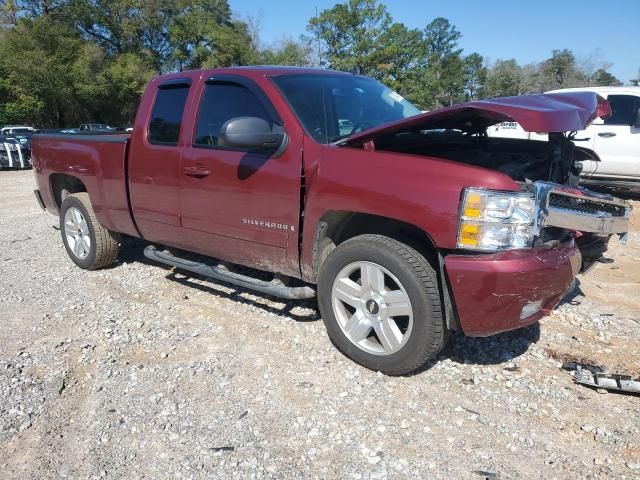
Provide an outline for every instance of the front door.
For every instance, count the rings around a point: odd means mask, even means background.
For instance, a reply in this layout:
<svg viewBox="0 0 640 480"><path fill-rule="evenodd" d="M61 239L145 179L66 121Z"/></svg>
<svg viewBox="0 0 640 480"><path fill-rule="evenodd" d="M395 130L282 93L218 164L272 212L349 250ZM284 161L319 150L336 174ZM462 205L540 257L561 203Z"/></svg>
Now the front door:
<svg viewBox="0 0 640 480"><path fill-rule="evenodd" d="M197 249L203 253L235 263L250 265L291 275L299 274L298 259L298 233L300 209L301 168L301 146L290 143L282 152L237 150L220 144L219 135L224 122L237 117L260 117L272 124L283 124L271 103L257 85L245 78L218 76L203 85L191 147L185 148L182 154L180 198L181 220L185 234L197 243Z"/></svg>

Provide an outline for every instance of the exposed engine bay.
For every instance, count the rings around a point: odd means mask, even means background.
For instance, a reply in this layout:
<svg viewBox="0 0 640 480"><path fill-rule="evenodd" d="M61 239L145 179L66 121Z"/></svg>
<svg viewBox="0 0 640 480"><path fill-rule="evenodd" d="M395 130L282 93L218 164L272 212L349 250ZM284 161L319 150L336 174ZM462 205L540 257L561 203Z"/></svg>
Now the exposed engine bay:
<svg viewBox="0 0 640 480"><path fill-rule="evenodd" d="M580 162L584 160L597 160L595 153L583 148L575 146L571 140L572 136L559 133L549 133L549 141L542 141L489 137L483 134L471 134L458 130L439 129L435 130L405 131L378 137L375 141L375 149L401 153L414 154L446 159L499 171L520 182L541 180L571 186L577 186L581 166Z"/></svg>
<svg viewBox="0 0 640 480"><path fill-rule="evenodd" d="M453 129L430 129L426 130L407 130L379 136L375 141L375 149L445 159L498 171L523 184L523 189L534 190L534 182L577 187L582 166L581 162L585 160L599 160L593 151L573 145L573 134L550 133L547 141L490 137L483 133L474 133ZM583 258L582 271L586 271L600 259L606 251L611 234L593 231L581 231L577 228L561 227L550 225L541 229L535 243L537 247L551 247L572 239L579 245ZM603 204L597 196L588 200L572 199L574 204L567 204L567 199L560 199L562 204L549 203L546 208L555 211L566 211L575 214L599 214L594 209L614 209L607 214L625 216L625 208L608 205L606 196L602 196Z"/></svg>

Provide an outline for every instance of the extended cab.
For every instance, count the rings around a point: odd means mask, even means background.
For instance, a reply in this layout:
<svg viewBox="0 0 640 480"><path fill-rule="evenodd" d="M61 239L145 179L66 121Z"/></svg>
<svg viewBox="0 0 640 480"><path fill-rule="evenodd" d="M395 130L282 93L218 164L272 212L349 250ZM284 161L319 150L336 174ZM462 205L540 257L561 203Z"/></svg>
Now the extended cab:
<svg viewBox="0 0 640 480"><path fill-rule="evenodd" d="M584 131L576 132L572 137L575 144L595 151L593 158L582 162L581 184L594 187L604 187L640 193L640 87L632 86L621 86L617 87L589 87L557 90L547 93L568 93L593 92L608 100L612 113L604 118L596 118ZM542 140L546 140L546 132L527 132L515 122L507 122L490 127L488 132L490 136Z"/></svg>
<svg viewBox="0 0 640 480"><path fill-rule="evenodd" d="M564 132L583 130L610 110L605 100L593 93L552 94L473 102L422 114L401 96L370 78L339 72L293 68L247 67L177 73L152 79L141 100L132 135L37 135L32 143L38 202L59 217L62 239L70 258L83 269L103 268L116 260L120 242L132 236L175 249L168 252L148 245L144 255L156 261L275 296L292 299L316 297L330 338L344 354L366 367L390 374L403 374L419 368L442 349L449 330L458 329L468 335L484 336L529 325L549 313L572 287L577 274L590 266L606 249L610 236L626 234L631 206L621 200L577 187L578 164L594 153L573 144ZM486 137L487 127L506 121L517 122L529 131L551 132L545 142ZM229 264L238 264L273 273L272 281L237 272ZM205 261L184 251L218 259Z"/></svg>

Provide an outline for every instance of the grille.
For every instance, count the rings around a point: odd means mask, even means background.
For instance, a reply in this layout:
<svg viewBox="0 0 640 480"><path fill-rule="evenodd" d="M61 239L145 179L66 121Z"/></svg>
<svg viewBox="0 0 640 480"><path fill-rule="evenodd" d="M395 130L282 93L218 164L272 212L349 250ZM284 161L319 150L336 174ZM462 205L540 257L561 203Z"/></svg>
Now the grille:
<svg viewBox="0 0 640 480"><path fill-rule="evenodd" d="M559 194L551 192L549 196L549 206L562 209L575 211L590 214L599 214L606 213L613 217L624 217L626 213L626 208L621 206L586 198L578 198Z"/></svg>

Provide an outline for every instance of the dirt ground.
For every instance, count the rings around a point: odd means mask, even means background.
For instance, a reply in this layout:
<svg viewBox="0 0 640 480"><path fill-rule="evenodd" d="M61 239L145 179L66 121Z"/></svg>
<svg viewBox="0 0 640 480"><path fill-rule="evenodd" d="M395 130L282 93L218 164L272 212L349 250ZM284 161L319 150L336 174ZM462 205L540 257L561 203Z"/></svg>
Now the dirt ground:
<svg viewBox="0 0 640 480"><path fill-rule="evenodd" d="M466 338L458 333L430 369L409 377L393 378L363 369L342 356L329 342L314 303L283 303L242 290L153 265L142 256L144 241L127 242L116 266L95 273L80 270L68 259L52 216L40 210L33 197L33 172L0 172L0 465L1 479L90 478L138 479L186 478L308 478L366 479L387 478L497 479L640 478L640 396L598 392L574 383L571 372L561 369L562 361L585 361L612 370L640 374L640 304L640 212L635 211L627 246L613 239L609 255L615 263L598 265L580 278L578 287L556 311L533 327L484 339Z"/></svg>

